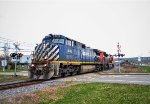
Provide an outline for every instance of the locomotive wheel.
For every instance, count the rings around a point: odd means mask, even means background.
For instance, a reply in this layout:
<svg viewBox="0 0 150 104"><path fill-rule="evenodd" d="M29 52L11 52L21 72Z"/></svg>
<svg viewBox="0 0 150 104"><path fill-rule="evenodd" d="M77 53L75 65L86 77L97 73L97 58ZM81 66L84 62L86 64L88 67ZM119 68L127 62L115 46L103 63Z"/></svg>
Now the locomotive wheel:
<svg viewBox="0 0 150 104"><path fill-rule="evenodd" d="M114 68L114 64L112 64L112 68Z"/></svg>
<svg viewBox="0 0 150 104"><path fill-rule="evenodd" d="M46 79L49 79L49 71L47 70L45 71L44 72L44 77L42 78Z"/></svg>
<svg viewBox="0 0 150 104"><path fill-rule="evenodd" d="M76 68L77 72L77 75L80 74L80 67L78 67Z"/></svg>
<svg viewBox="0 0 150 104"><path fill-rule="evenodd" d="M66 76L65 73L61 73L61 77L65 77Z"/></svg>
<svg viewBox="0 0 150 104"><path fill-rule="evenodd" d="M71 77L73 74L74 76L74 72L70 72Z"/></svg>
<svg viewBox="0 0 150 104"><path fill-rule="evenodd" d="M107 64L107 68L109 71L109 64Z"/></svg>

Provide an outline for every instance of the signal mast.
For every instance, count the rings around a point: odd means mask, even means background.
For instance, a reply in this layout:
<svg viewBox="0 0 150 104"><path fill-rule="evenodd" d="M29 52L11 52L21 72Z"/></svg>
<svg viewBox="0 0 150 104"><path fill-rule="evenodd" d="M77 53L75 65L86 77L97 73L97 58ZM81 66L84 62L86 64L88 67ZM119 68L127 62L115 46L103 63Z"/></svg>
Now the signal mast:
<svg viewBox="0 0 150 104"><path fill-rule="evenodd" d="M119 73L121 73L120 68L120 57L126 56L124 55L126 54L121 54L121 46L118 41L117 48L117 54L116 54L113 56L118 57L118 61L119 69Z"/></svg>

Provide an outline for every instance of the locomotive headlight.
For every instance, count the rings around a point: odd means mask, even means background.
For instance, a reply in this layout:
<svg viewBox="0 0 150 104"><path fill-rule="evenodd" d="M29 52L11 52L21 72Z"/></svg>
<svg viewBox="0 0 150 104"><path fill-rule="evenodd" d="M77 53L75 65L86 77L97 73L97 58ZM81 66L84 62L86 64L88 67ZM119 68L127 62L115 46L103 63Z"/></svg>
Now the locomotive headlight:
<svg viewBox="0 0 150 104"><path fill-rule="evenodd" d="M47 57L47 56L45 56L44 58L46 61Z"/></svg>
<svg viewBox="0 0 150 104"><path fill-rule="evenodd" d="M44 64L44 67L48 66L46 65L48 64Z"/></svg>
<svg viewBox="0 0 150 104"><path fill-rule="evenodd" d="M32 64L31 63L31 67L34 67L36 65Z"/></svg>

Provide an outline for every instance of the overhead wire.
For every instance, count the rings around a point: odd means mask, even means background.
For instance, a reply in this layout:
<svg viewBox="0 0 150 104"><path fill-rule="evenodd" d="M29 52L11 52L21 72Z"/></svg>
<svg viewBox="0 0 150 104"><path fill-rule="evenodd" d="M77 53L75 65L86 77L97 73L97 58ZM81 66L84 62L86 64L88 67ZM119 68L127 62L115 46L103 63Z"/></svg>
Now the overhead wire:
<svg viewBox="0 0 150 104"><path fill-rule="evenodd" d="M25 51L28 52L32 52L34 48L36 45L36 43L32 43L19 41L5 38L0 36L0 48L4 48L2 47L1 46L2 42L3 44L8 43L8 46L11 47L15 47L14 46L13 44L15 43L19 43L19 46L24 47L22 50L25 52ZM11 48L10 52L12 49L12 48ZM26 48L31 48L29 49ZM14 50L15 49L13 49L13 50ZM10 48L9 48L9 49L10 49Z"/></svg>

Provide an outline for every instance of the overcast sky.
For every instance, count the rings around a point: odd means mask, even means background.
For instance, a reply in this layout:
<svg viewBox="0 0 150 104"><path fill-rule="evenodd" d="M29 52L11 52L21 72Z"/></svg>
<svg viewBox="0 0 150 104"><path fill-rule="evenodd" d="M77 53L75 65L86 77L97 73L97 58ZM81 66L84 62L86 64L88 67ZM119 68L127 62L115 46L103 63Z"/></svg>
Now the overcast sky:
<svg viewBox="0 0 150 104"><path fill-rule="evenodd" d="M50 33L55 34L61 34L78 41L84 43L92 48L96 48L114 54L117 52L117 43L120 42L121 46L122 53L126 53L126 57L140 56L138 55L145 56L150 56L150 40L150 0L0 0L0 36L5 38L33 43L37 43L41 42L42 38L46 35Z"/></svg>

